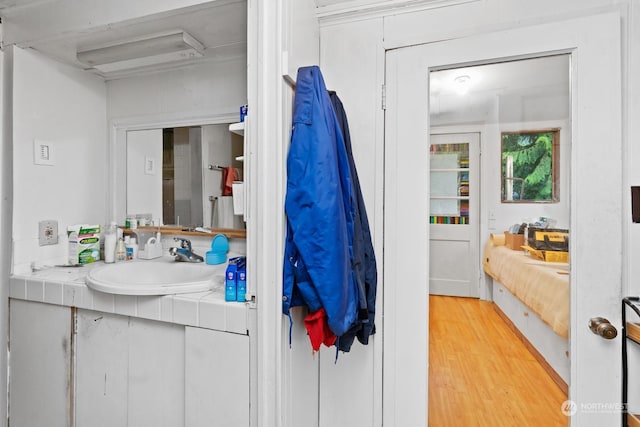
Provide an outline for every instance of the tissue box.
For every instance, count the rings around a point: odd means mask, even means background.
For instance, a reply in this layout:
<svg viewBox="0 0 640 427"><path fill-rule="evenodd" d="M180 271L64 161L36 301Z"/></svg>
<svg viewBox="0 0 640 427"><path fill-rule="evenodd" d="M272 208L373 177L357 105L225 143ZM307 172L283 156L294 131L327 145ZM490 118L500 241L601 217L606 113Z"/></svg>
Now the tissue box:
<svg viewBox="0 0 640 427"><path fill-rule="evenodd" d="M72 265L79 264L87 264L100 260L100 225L94 225L80 224L67 227L68 243L68 263Z"/></svg>
<svg viewBox="0 0 640 427"><path fill-rule="evenodd" d="M525 245L524 244L524 234L513 234L509 232L505 232L505 246L513 250L522 250L521 246Z"/></svg>

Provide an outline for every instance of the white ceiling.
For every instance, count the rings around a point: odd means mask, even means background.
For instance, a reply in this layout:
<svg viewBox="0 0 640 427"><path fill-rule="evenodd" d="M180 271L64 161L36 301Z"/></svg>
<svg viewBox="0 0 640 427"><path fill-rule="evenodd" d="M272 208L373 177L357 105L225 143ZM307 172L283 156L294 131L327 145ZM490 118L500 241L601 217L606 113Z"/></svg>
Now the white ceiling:
<svg viewBox="0 0 640 427"><path fill-rule="evenodd" d="M430 93L431 119L433 125L447 125L469 123L516 122L568 119L570 111L570 55L557 55L554 56L451 69L430 72ZM458 93L458 85L454 80L460 76L469 76L468 91L465 95Z"/></svg>
<svg viewBox="0 0 640 427"><path fill-rule="evenodd" d="M179 10L174 14L129 22L116 23L96 30L66 33L27 42L21 46L39 51L57 60L82 68L82 64L77 61L75 52L173 30L184 30L205 46L205 55L203 59L188 60L187 63L236 57L246 54L247 30L247 0L220 0L202 4L198 7ZM498 93L504 97L516 93L522 96L540 95L546 93L569 92L568 55L542 59L477 66L433 72L431 84L431 104L436 116L442 119L453 112L463 110L485 111ZM24 17L39 13L40 7L60 0L0 0L0 15L5 20L14 20L16 24L31 23ZM340 4L347 6L354 5L392 3L402 0L314 0L318 8ZM454 92L453 78L464 73L471 77L469 94L463 98Z"/></svg>
<svg viewBox="0 0 640 427"><path fill-rule="evenodd" d="M18 43L20 47L33 49L57 60L81 68L85 67L76 58L76 52L175 30L186 31L205 47L204 58L184 60L180 65L206 60L219 60L246 55L247 27L247 7L246 0L220 2L216 1L193 8L179 10L169 16L163 16L129 22L116 23L105 28L86 31L79 31ZM22 20L26 9L29 14L38 14L39 6L56 0L0 0L0 15L5 20ZM120 76L124 73L104 75L110 77Z"/></svg>

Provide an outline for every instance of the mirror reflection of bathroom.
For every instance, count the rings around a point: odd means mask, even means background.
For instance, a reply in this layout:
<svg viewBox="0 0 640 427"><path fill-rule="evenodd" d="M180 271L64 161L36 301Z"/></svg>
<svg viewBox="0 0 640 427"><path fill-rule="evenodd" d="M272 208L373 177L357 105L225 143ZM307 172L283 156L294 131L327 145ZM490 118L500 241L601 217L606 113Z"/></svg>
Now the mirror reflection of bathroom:
<svg viewBox="0 0 640 427"><path fill-rule="evenodd" d="M243 148L242 137L230 132L228 123L210 125L127 131L127 168L126 185L127 215L145 215L165 225L178 225L191 228L199 227L212 228L240 229L245 227L242 215L234 215L232 189L234 184L243 180L242 152Z"/></svg>

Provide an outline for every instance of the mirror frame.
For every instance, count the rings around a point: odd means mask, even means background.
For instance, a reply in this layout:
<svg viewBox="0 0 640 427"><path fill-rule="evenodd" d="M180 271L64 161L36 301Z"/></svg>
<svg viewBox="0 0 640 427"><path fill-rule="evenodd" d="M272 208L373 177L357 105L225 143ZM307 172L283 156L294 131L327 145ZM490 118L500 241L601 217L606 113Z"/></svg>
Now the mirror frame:
<svg viewBox="0 0 640 427"><path fill-rule="evenodd" d="M559 178L560 170L559 164L560 160L560 128L546 128L542 129L514 131L502 131L500 134L500 169L501 182L500 189L501 193L500 195L501 203L558 203L560 199L559 194L559 190L560 182ZM504 135L535 135L544 133L552 133L552 139L551 170L551 183L552 187L550 199L546 200L527 199L509 200L506 197L506 184L507 178L505 172L506 166L504 156ZM516 180L520 180L523 190L525 186L525 178L521 177L513 177L514 185Z"/></svg>
<svg viewBox="0 0 640 427"><path fill-rule="evenodd" d="M105 219L106 223L113 221L123 224L126 216L126 197L118 197L118 194L126 194L126 165L126 143L127 131L181 127L200 126L235 123L239 121L238 111L228 111L199 115L171 114L156 114L138 118L112 119L109 126L108 185L107 206L109 207L108 218ZM212 233L228 234L230 230L228 229L211 229ZM234 229L239 238L246 234L246 230ZM124 173L119 169L124 167Z"/></svg>

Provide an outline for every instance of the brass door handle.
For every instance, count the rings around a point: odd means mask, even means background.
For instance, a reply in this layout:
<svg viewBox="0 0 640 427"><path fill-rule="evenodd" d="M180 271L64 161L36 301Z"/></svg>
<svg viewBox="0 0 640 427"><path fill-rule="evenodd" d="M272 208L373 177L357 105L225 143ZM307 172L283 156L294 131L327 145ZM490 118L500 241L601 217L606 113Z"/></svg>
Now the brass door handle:
<svg viewBox="0 0 640 427"><path fill-rule="evenodd" d="M601 317L595 317L590 319L589 323L589 327L592 332L606 339L614 339L617 335L617 330L615 326L610 323L608 319Z"/></svg>

